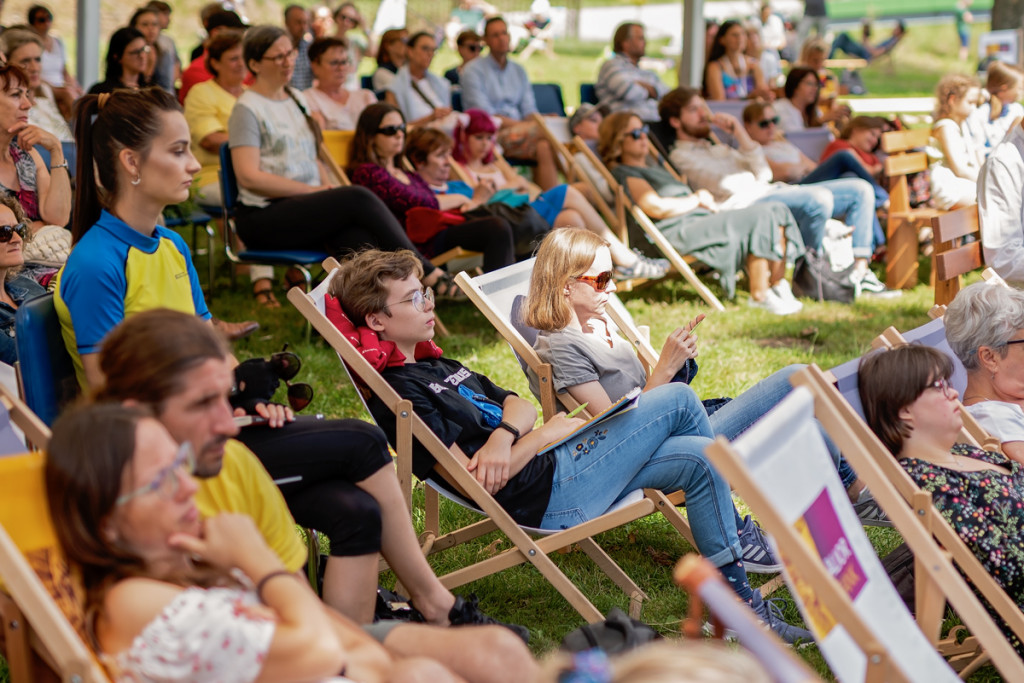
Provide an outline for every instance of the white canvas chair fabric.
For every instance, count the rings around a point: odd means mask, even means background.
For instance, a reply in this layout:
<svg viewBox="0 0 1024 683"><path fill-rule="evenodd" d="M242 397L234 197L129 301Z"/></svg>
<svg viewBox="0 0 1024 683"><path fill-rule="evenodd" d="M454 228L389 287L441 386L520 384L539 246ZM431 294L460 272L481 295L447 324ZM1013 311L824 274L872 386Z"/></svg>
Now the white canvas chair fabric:
<svg viewBox="0 0 1024 683"><path fill-rule="evenodd" d="M958 680L954 672L926 638L896 592L863 529L829 457L828 451L813 418L813 397L808 389L797 389L731 445L719 439L707 452L769 530L786 564L786 580L831 669L842 681L862 681L868 678L872 657L882 651L893 680L940 682Z"/></svg>

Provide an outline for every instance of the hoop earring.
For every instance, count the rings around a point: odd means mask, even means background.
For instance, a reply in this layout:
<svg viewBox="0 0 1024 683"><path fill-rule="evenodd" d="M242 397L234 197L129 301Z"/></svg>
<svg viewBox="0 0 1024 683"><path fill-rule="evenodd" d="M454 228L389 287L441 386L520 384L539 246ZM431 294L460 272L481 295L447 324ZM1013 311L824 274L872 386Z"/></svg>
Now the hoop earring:
<svg viewBox="0 0 1024 683"><path fill-rule="evenodd" d="M138 186L141 182L141 174L139 174L135 179L131 181L131 185L136 186Z"/></svg>

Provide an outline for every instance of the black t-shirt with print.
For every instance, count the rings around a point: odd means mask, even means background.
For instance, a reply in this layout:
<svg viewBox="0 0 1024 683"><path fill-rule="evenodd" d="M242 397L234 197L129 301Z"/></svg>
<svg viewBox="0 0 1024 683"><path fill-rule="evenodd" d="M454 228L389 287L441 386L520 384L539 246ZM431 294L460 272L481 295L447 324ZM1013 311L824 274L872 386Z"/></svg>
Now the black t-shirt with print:
<svg viewBox="0 0 1024 683"><path fill-rule="evenodd" d="M485 376L473 372L457 361L439 358L384 369L382 375L401 397L412 402L415 411L447 447L456 444L470 457L486 442L494 429L487 424L481 411L473 402L459 393L460 384L476 394L481 394L500 407L512 392L497 386ZM535 527L539 525L549 501L554 472L554 456L550 452L534 458L495 495L495 499L519 524ZM369 403L371 412L391 442L395 444L396 432L394 414L375 396ZM427 449L415 440L413 450L413 471L421 480L430 477L436 463ZM435 482L445 486L444 480L437 476Z"/></svg>

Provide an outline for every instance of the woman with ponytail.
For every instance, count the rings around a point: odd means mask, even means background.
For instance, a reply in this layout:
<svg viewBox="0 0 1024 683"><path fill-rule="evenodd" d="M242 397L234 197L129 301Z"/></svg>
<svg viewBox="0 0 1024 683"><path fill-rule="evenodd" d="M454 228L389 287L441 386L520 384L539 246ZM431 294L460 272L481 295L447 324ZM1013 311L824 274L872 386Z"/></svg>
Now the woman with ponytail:
<svg viewBox="0 0 1024 683"><path fill-rule="evenodd" d="M300 249L321 249L335 255L369 246L385 250L416 249L395 217L378 197L364 187L338 187L318 158L320 132L301 93L289 87L297 52L285 30L275 26L256 26L245 32L243 55L254 82L239 98L228 122L229 146L239 189L238 230L248 248L267 250ZM442 297L455 291L449 276L420 255L426 276L423 281Z"/></svg>
<svg viewBox="0 0 1024 683"><path fill-rule="evenodd" d="M211 319L188 247L179 234L160 225L163 208L185 201L200 166L190 151L190 133L177 98L157 87L134 91L125 90L83 97L78 103L75 130L78 151L71 254L57 277L55 303L66 346L73 359L81 387L98 386L102 380L97 358L101 341L118 323L137 312L160 307L193 313L204 319ZM221 323L221 328L230 338L257 329L256 323Z"/></svg>

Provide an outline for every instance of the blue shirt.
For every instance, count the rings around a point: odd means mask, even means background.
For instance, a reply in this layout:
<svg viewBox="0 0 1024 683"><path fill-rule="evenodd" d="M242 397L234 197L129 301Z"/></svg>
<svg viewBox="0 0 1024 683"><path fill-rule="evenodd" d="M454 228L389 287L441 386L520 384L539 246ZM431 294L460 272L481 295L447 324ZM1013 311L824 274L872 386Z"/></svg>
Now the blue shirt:
<svg viewBox="0 0 1024 683"><path fill-rule="evenodd" d="M314 80L311 69L311 64L308 55L308 51L311 43L302 38L296 47L298 51L290 84L294 88L300 91L306 90L312 86Z"/></svg>
<svg viewBox="0 0 1024 683"><path fill-rule="evenodd" d="M73 248L67 262L58 274L55 303L66 347L73 359L80 386L88 387L80 355L97 353L105 336L123 320L133 314L156 308L167 308L197 315L204 319L211 317L204 299L198 276L185 241L174 231L157 226L151 236L143 235L104 209L99 219Z"/></svg>
<svg viewBox="0 0 1024 683"><path fill-rule="evenodd" d="M15 317L17 309L4 302L0 302L0 363L13 364L17 359L15 341ZM26 301L45 294L46 290L30 277L23 275L18 275L4 283L6 291L18 308Z"/></svg>
<svg viewBox="0 0 1024 683"><path fill-rule="evenodd" d="M491 55L473 60L464 67L461 79L463 95L463 110L480 109L491 115L497 115L524 121L530 114L538 112L530 80L522 66L509 60L503 69Z"/></svg>

